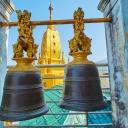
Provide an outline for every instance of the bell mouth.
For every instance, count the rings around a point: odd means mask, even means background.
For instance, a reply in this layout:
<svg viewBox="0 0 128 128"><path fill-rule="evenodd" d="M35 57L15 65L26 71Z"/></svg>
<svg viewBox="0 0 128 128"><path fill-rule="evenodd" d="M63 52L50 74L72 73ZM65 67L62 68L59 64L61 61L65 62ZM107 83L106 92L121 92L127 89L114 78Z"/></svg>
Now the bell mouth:
<svg viewBox="0 0 128 128"><path fill-rule="evenodd" d="M61 101L59 104L60 107L64 109L75 111L85 111L83 112L93 111L105 109L107 107L107 103L104 101L98 101L84 102L82 103L78 101L79 102L69 101Z"/></svg>
<svg viewBox="0 0 128 128"><path fill-rule="evenodd" d="M9 112L9 113L6 111L0 110L0 120L3 121L19 121L26 120L38 117L39 116L43 115L47 113L49 109L46 104L45 106L41 106L43 107L38 108L35 110L30 110L26 111L22 112L24 111L20 112L16 112L12 113L14 112Z"/></svg>

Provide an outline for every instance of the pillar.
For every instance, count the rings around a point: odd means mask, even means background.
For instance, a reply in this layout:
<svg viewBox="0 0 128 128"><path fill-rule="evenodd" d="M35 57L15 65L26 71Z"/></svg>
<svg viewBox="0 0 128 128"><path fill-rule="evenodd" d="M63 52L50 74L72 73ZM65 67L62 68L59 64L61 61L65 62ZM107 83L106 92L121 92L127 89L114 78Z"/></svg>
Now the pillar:
<svg viewBox="0 0 128 128"><path fill-rule="evenodd" d="M3 90L4 80L6 74L7 64L7 53L8 37L8 32L9 28L7 27L0 27L0 104L1 102L2 94ZM10 20L9 19L9 15L14 11L14 7L12 3L11 4L10 0L0 0L0 22L8 22L8 24ZM4 122L0 121L0 128L1 128L5 127L3 125L3 123Z"/></svg>
<svg viewBox="0 0 128 128"><path fill-rule="evenodd" d="M106 42L108 58L108 64L110 76L110 86L112 97L112 109L113 123L113 127L116 128L128 128L128 0L101 0L98 6L98 9L103 12L104 17L110 17L112 18L112 22L110 23L105 23Z"/></svg>

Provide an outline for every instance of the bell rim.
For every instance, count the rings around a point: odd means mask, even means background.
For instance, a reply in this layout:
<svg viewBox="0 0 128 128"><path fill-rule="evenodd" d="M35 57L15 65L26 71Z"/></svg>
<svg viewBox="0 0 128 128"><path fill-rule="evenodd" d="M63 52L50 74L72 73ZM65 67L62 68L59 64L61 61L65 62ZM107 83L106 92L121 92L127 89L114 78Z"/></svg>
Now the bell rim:
<svg viewBox="0 0 128 128"><path fill-rule="evenodd" d="M92 101L92 102L81 103L79 102L73 102L69 101L71 102L67 101L60 101L59 106L60 107L64 109L70 110L73 111L85 111L83 112L94 111L101 110L107 108L108 105L107 104L105 101L100 101L99 104L98 102L96 106L96 103Z"/></svg>
<svg viewBox="0 0 128 128"><path fill-rule="evenodd" d="M7 113L7 111L5 114L5 111L1 111L0 109L0 120L3 121L20 121L32 119L40 116L45 114L49 111L49 107L46 105L44 106L39 109L34 110L32 111L20 113L16 112L18 113L13 112L11 113L12 112Z"/></svg>

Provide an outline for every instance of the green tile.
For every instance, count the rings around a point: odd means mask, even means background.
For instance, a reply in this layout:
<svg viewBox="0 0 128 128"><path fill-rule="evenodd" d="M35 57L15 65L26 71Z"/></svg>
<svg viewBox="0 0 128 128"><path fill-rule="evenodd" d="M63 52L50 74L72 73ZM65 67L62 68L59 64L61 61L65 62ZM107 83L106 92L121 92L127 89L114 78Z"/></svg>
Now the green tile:
<svg viewBox="0 0 128 128"><path fill-rule="evenodd" d="M41 125L63 125L63 124L65 121L67 117L67 116L68 115L44 115L30 120L22 121L19 122L19 126L33 126L38 125L36 126ZM112 122L112 118L110 114L89 114L88 121L89 124L95 124L106 123L110 123ZM55 90L53 91L48 90L44 92L45 98L45 100L61 100L62 95L62 91L58 90ZM64 112L69 112L68 110L59 108L58 105L58 103L47 103L47 104L49 107L49 112L59 113ZM108 102L108 107L106 109L102 110L99 111L111 111L111 102ZM68 116L69 118L69 120L68 118L70 124L72 124L74 119L74 117L72 116ZM79 116L77 116L77 122L81 122L81 120ZM61 89L63 87L58 85L59 86L52 87L55 88ZM104 99L105 98L106 98L105 96L109 96L109 94L104 94Z"/></svg>

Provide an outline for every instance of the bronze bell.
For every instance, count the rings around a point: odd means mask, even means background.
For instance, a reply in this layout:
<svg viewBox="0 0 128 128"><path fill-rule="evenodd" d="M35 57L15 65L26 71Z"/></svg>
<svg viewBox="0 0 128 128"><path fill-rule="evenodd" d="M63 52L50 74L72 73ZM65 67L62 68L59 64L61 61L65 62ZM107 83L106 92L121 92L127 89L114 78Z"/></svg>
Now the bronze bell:
<svg viewBox="0 0 128 128"><path fill-rule="evenodd" d="M94 62L89 61L81 62L84 64L79 64L77 59L77 61L70 62L66 67L65 70L64 80L63 91L63 95L62 100L59 105L62 108L70 110L79 111L91 111L103 109L107 107L107 105L105 101L103 101L103 98L100 84L100 80L97 68ZM79 60L80 58L80 57L79 53L75 53L76 55L74 56L79 56ZM83 54L85 54L84 52Z"/></svg>
<svg viewBox="0 0 128 128"><path fill-rule="evenodd" d="M87 56L92 53L91 52L90 50L91 44L91 39L85 35L83 31L84 29L84 20L83 22L84 13L81 8L78 8L78 10L74 12L74 20L76 21L74 24L74 37L70 40L69 41L69 45L70 51L69 55L73 56L74 60L73 61L68 63L65 69L64 82L63 91L63 95L62 100L59 104L60 107L66 109L76 111L91 111L103 109L107 107L107 105L105 101L103 101L103 98L100 84L100 80L97 68L94 62L90 61L88 61Z"/></svg>
<svg viewBox="0 0 128 128"><path fill-rule="evenodd" d="M19 121L33 118L44 114L48 111L48 107L46 105L43 93L42 77L40 71L36 68L33 67L32 64L33 59L24 58L18 59L15 60L19 62L18 63L16 67L10 68L6 75L5 80L4 86L3 95L2 101L0 109L0 120L5 121Z"/></svg>
<svg viewBox="0 0 128 128"><path fill-rule="evenodd" d="M18 28L19 36L16 44L13 44L13 48L14 54L13 58L17 63L17 65L9 69L7 72L5 79L2 102L0 109L0 120L5 121L19 121L34 118L36 117L44 114L49 110L45 102L43 92L42 77L39 69L35 67L34 66L33 64L36 59L36 54L38 46L38 45L34 43L34 39L32 35L33 34L32 30L33 30L35 26L31 26L30 24L31 20L30 22L31 13L30 13L26 10L25 9L22 13L20 10L16 10L16 11L18 15L18 24L20 27ZM24 57L23 54L24 51L27 52L27 57Z"/></svg>

